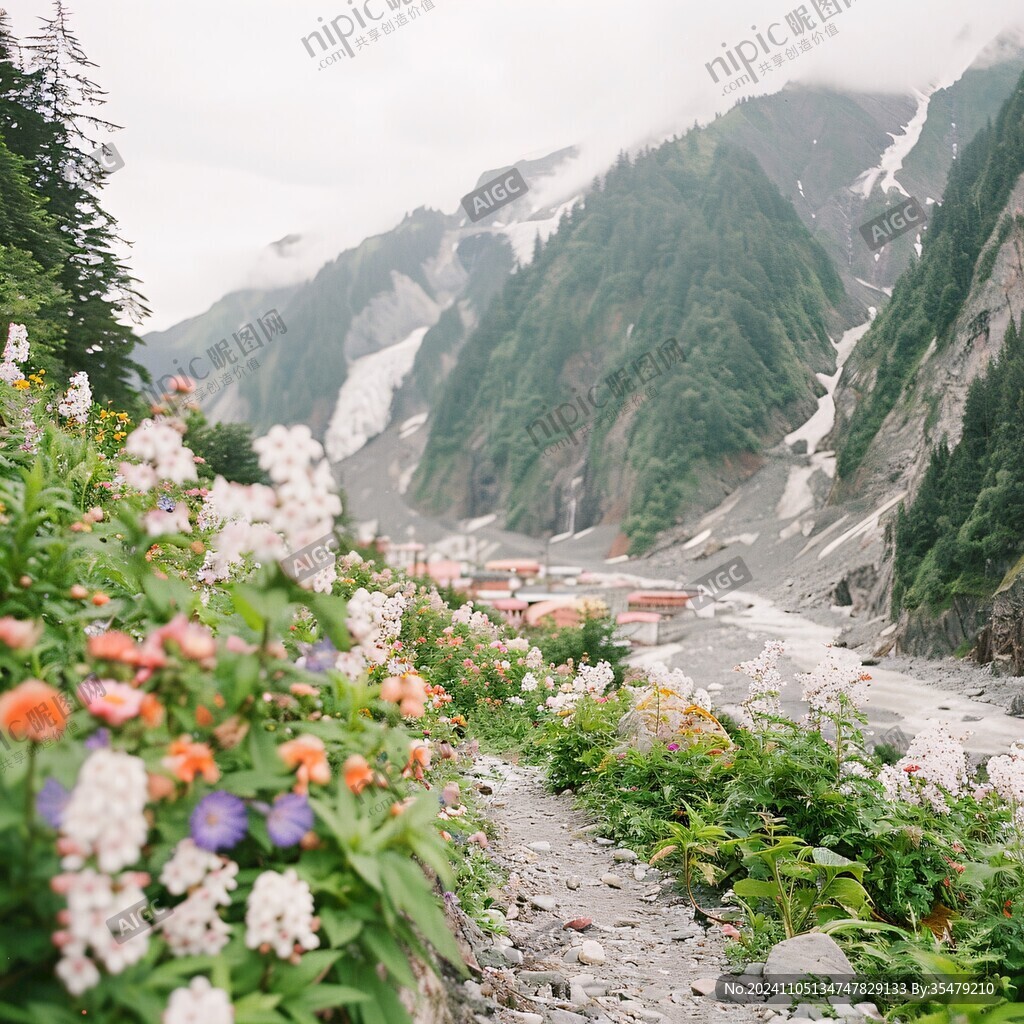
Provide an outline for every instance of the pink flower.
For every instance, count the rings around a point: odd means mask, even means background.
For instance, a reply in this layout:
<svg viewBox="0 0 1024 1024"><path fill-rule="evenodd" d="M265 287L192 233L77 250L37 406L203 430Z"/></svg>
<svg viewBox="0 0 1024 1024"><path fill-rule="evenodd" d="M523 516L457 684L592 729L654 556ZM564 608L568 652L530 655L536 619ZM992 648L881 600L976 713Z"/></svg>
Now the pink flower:
<svg viewBox="0 0 1024 1024"><path fill-rule="evenodd" d="M203 626L190 623L183 614L179 614L169 623L155 631L151 639L158 639L166 649L168 640L173 641L178 647L182 656L189 660L202 661L213 657L216 653L216 644L210 630Z"/></svg>
<svg viewBox="0 0 1024 1024"><path fill-rule="evenodd" d="M731 924L726 923L722 927L722 934L728 938L737 939L741 937L741 932Z"/></svg>
<svg viewBox="0 0 1024 1024"><path fill-rule="evenodd" d="M43 631L42 623L20 620L10 616L3 616L0 620L0 641L13 649L27 649L35 645L41 636Z"/></svg>
<svg viewBox="0 0 1024 1024"><path fill-rule="evenodd" d="M97 695L87 703L87 707L90 713L111 725L117 726L139 715L145 695L145 693L129 685L109 680L103 680L104 693Z"/></svg>
<svg viewBox="0 0 1024 1024"><path fill-rule="evenodd" d="M226 647L229 652L248 655L254 653L258 650L258 646L254 644L249 644L236 635L230 635L226 641Z"/></svg>

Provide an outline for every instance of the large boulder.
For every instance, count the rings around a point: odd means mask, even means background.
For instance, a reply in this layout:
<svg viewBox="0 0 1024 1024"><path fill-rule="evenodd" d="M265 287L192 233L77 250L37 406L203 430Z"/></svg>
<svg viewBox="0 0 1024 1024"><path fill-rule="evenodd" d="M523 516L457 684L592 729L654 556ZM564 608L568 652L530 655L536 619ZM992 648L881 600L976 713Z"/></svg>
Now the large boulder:
<svg viewBox="0 0 1024 1024"><path fill-rule="evenodd" d="M805 975L828 977L854 976L855 971L849 960L834 940L825 934L812 932L779 942L770 952L763 970L763 975L766 980L789 978Z"/></svg>

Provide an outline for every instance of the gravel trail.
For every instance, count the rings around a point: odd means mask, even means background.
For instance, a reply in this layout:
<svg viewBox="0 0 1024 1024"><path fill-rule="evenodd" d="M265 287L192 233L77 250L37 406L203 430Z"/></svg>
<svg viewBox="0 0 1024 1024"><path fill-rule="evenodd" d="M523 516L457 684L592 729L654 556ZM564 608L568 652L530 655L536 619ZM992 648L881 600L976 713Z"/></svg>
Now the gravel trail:
<svg viewBox="0 0 1024 1024"><path fill-rule="evenodd" d="M496 862L510 873L503 906L510 934L477 958L488 971L482 986L484 996L515 988L519 1011L501 1010L499 1020L524 1024L628 1024L639 1022L751 1022L763 1019L758 1008L724 1004L692 993L691 983L716 978L727 970L722 937L715 929L707 933L696 923L687 900L676 893L671 878L639 861L635 853L617 848L573 804L572 796L549 794L538 769L483 756L474 772L483 792L482 807L498 829L491 851ZM564 927L569 921L583 930Z"/></svg>

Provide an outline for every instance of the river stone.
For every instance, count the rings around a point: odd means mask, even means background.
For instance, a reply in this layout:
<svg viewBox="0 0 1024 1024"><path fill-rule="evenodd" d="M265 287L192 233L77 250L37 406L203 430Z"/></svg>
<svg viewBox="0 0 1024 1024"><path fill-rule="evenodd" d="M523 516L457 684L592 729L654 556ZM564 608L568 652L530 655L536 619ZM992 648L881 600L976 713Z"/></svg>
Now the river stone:
<svg viewBox="0 0 1024 1024"><path fill-rule="evenodd" d="M691 990L695 995L704 996L709 996L715 993L717 985L717 978L703 978L691 982Z"/></svg>
<svg viewBox="0 0 1024 1024"><path fill-rule="evenodd" d="M532 906L540 910L550 912L554 910L557 904L555 897L550 895L538 895L531 899Z"/></svg>
<svg viewBox="0 0 1024 1024"><path fill-rule="evenodd" d="M612 853L613 861L617 863L633 863L639 860L638 856L634 851L627 849L617 849Z"/></svg>
<svg viewBox="0 0 1024 1024"><path fill-rule="evenodd" d="M527 849L539 854L546 854L551 852L551 844L546 841L537 841L527 844Z"/></svg>
<svg viewBox="0 0 1024 1024"><path fill-rule="evenodd" d="M854 968L842 950L832 938L820 933L809 933L779 942L770 952L762 972L766 979L813 974L827 977L855 975Z"/></svg>
<svg viewBox="0 0 1024 1024"><path fill-rule="evenodd" d="M601 876L601 882L610 887L618 889L622 889L622 879L617 875L609 873Z"/></svg>
<svg viewBox="0 0 1024 1024"><path fill-rule="evenodd" d="M579 877L580 876L573 875L566 877L565 883L567 888L571 890L578 890L582 883Z"/></svg>
<svg viewBox="0 0 1024 1024"><path fill-rule="evenodd" d="M606 959L605 953L601 944L593 940L586 940L579 949L579 962L590 965L599 965L604 963Z"/></svg>

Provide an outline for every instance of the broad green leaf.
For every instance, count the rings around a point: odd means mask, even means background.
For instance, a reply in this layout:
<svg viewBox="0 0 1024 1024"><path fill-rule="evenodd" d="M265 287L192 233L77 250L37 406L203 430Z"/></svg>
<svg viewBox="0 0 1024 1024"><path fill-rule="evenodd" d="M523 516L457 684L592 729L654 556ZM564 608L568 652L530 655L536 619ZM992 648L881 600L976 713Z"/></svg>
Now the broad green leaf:
<svg viewBox="0 0 1024 1024"><path fill-rule="evenodd" d="M294 1002L305 1010L314 1011L370 1001L370 996L366 993L349 986L321 983L308 989Z"/></svg>
<svg viewBox="0 0 1024 1024"><path fill-rule="evenodd" d="M750 897L774 900L779 894L779 889L775 882L757 880L749 878L737 880L733 885L733 890L739 896L746 898Z"/></svg>
<svg viewBox="0 0 1024 1024"><path fill-rule="evenodd" d="M389 971L396 982L403 987L416 991L417 981L410 967L405 953L396 943L391 934L380 928L369 927L363 930L359 941L364 948Z"/></svg>

